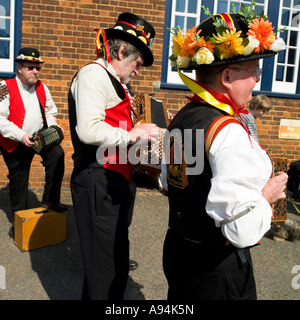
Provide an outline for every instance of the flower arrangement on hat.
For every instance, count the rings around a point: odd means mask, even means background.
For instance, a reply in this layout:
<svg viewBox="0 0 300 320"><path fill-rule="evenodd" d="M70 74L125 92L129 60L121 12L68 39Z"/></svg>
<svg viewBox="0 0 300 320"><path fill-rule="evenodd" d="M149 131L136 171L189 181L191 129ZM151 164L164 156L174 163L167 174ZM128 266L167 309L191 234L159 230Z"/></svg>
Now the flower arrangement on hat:
<svg viewBox="0 0 300 320"><path fill-rule="evenodd" d="M273 30L272 23L263 11L259 16L254 9L255 3L253 0L252 7L247 7L242 3L239 11L236 14L236 8L232 4L233 14L225 14L211 15L208 8L203 7L205 14L210 15L213 22L212 24L215 32L210 34L202 35L202 23L197 27L190 28L186 33L179 27L170 29L173 34L172 54L169 58L172 65L181 68L196 68L202 65L209 65L214 64L216 60L224 62L236 57L248 57L256 54L258 60L264 53L271 52L274 54L281 50L285 49L285 44L282 38L278 38ZM235 15L241 20L246 29L245 33L240 26L238 31L232 19Z"/></svg>

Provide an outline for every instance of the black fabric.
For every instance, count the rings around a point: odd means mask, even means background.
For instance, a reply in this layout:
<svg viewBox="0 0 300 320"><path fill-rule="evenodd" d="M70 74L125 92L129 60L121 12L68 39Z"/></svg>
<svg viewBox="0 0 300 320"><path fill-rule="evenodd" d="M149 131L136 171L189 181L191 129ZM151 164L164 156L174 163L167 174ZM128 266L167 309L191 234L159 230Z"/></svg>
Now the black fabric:
<svg viewBox="0 0 300 320"><path fill-rule="evenodd" d="M244 266L237 251L232 245L217 246L206 244L199 244L186 240L169 230L166 237L164 245L163 264L165 274L169 284L168 295L168 300L177 301L208 300L257 300L256 287L253 272L252 262L249 248L241 249L243 256L247 262Z"/></svg>
<svg viewBox="0 0 300 320"><path fill-rule="evenodd" d="M6 164L9 172L8 176L9 180L9 191L11 206L11 210L14 212L20 210L28 209L28 182L31 164L33 158L35 154L34 149L26 147L23 144L19 143L17 147L10 153L0 147ZM55 145L47 150L44 150L39 154L43 159L42 163L45 169L45 183L43 197L43 202L60 203L60 198L61 186L64 173L64 151L60 145Z"/></svg>
<svg viewBox="0 0 300 320"><path fill-rule="evenodd" d="M206 242L224 243L225 239L221 233L220 228L216 228L213 220L206 214L205 207L209 190L211 186L210 181L212 177L210 166L205 151L205 146L203 143L204 169L200 175L193 175L185 176L185 166L174 166L174 180L180 173L181 179L186 179L186 186L175 186L170 183L170 178L173 174L172 172L168 173L168 193L170 210L169 219L169 225L172 230L183 237L202 242ZM179 129L182 134L183 140L183 145L185 144L184 137L184 129L192 129L193 135L193 153L196 154L195 148L196 142L196 129L203 129L205 135L211 123L217 118L225 114L223 112L204 104L194 103L190 103L180 110L168 127L169 132L175 129Z"/></svg>
<svg viewBox="0 0 300 320"><path fill-rule="evenodd" d="M129 252L128 225L130 224L132 211L132 203L135 189L130 186L127 181L120 173L105 169L101 167L95 168L87 168L75 167L71 179L71 187L75 216L81 244L85 274L84 286L83 288L82 299L101 300L122 300L125 290L127 282L129 267Z"/></svg>

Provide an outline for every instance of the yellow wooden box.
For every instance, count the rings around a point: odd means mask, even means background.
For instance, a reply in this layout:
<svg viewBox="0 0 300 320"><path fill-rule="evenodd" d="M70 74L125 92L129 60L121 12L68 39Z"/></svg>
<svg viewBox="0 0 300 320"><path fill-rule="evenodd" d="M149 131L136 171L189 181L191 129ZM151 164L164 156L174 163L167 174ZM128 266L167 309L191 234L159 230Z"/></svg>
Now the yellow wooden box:
<svg viewBox="0 0 300 320"><path fill-rule="evenodd" d="M66 212L59 213L49 209L45 209L43 206L38 208L28 209L15 212L14 219L14 241L16 245L20 250L27 251L60 243L66 240Z"/></svg>

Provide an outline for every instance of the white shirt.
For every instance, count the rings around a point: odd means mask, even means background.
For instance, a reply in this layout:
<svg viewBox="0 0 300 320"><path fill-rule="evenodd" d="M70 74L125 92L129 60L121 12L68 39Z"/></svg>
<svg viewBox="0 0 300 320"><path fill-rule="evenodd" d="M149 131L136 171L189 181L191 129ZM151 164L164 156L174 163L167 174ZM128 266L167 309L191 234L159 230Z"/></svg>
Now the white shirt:
<svg viewBox="0 0 300 320"><path fill-rule="evenodd" d="M216 227L220 227L220 222L225 219L241 212L253 206L253 210L236 220L221 226L223 235L235 246L241 248L254 245L259 241L270 228L272 216L272 209L270 205L262 195L262 190L270 177L272 172L272 164L270 159L266 152L262 149L252 137L250 143L248 134L239 124L229 124L221 130L212 143L209 154L209 160L212 172L211 189L208 196L206 207L207 214L215 220Z"/></svg>
<svg viewBox="0 0 300 320"><path fill-rule="evenodd" d="M255 208L245 215L227 224L221 226L222 233L234 246L241 248L255 245L264 235L270 229L272 216L272 209L270 205L262 195L262 190L269 178L272 172L272 164L268 155L257 143L251 136L251 142L247 133L239 124L231 123L224 127L218 134L212 144L209 153L209 161L212 172L211 187L208 196L206 207L207 214L214 219L216 227L220 227L220 222L225 219L236 215L253 206ZM167 191L166 172L166 167L162 164L162 184ZM199 232L201 232L201 226L199 226Z"/></svg>
<svg viewBox="0 0 300 320"><path fill-rule="evenodd" d="M30 87L23 83L21 81L17 75L16 79L17 83L23 102L25 110L25 116L23 126L24 127L20 128L16 125L10 121L8 119L10 112L9 108L10 104L10 95L8 94L5 99L0 102L0 132L4 137L20 142L24 134L27 133L33 134L39 130L43 127L43 121L42 117L39 103L38 99L34 85ZM47 86L43 84L45 90L46 96L46 100L45 113L48 126L56 125L56 121L57 109L55 104L52 98L49 90ZM5 85L4 80L0 84Z"/></svg>
<svg viewBox="0 0 300 320"><path fill-rule="evenodd" d="M71 86L71 91L76 104L77 123L76 130L78 136L81 141L86 144L96 145L117 146L128 146L131 137L127 131L110 125L104 122L106 109L114 107L122 101L117 94L107 73L98 63L100 63L118 80L120 80L118 75L111 65L102 59L98 59L95 63L90 64L82 68L79 73L78 78L74 80Z"/></svg>

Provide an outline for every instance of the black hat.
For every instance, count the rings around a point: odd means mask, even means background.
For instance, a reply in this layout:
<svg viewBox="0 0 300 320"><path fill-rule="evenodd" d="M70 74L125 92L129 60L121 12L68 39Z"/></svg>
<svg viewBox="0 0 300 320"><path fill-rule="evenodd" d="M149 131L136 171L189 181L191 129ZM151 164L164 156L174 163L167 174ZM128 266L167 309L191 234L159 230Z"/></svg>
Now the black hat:
<svg viewBox="0 0 300 320"><path fill-rule="evenodd" d="M143 55L144 59L144 66L151 66L154 60L153 55L150 49L152 45L155 34L155 30L152 25L142 18L132 13L123 13L120 14L116 23L113 28L103 29L96 29L97 33L97 50L107 50L106 45L107 47L106 40L115 38L117 39L121 39L131 44L141 51Z"/></svg>
<svg viewBox="0 0 300 320"><path fill-rule="evenodd" d="M21 48L19 51L17 58L16 57L15 62L22 63L20 62L25 62L44 63L44 62L42 59L38 50L33 48Z"/></svg>
<svg viewBox="0 0 300 320"><path fill-rule="evenodd" d="M273 56L279 51L285 49L285 45L283 39L278 39L274 33L272 25L266 16L256 16L252 15L248 20L243 16L238 13L222 13L210 17L184 34L182 30L177 30L173 37L172 55L169 57L173 64L181 69L196 69L205 66L218 66L265 58Z"/></svg>

